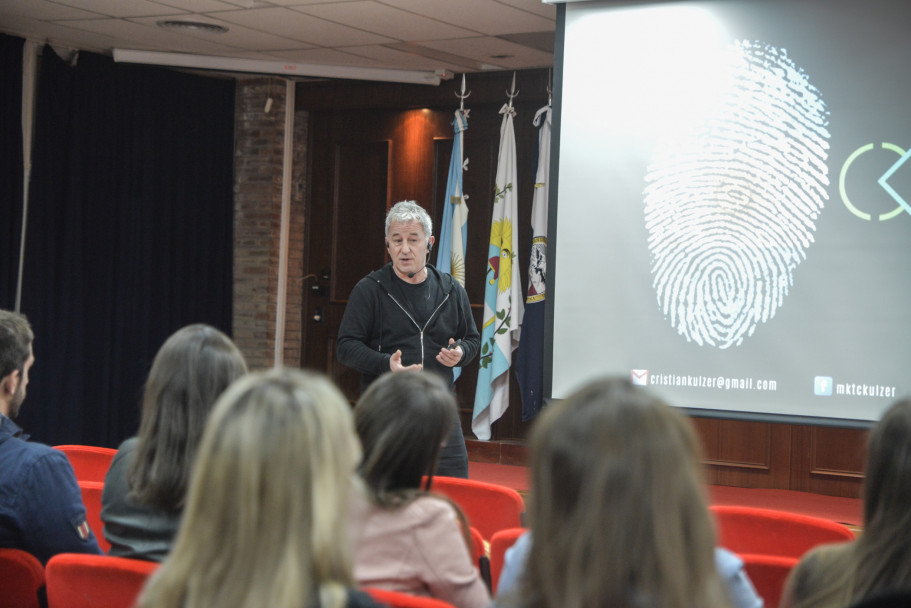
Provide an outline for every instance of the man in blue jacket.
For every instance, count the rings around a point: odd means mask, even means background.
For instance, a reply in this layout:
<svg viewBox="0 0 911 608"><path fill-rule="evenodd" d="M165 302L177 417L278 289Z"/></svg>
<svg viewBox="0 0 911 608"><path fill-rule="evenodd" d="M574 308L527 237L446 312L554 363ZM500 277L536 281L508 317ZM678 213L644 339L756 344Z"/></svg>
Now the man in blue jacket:
<svg viewBox="0 0 911 608"><path fill-rule="evenodd" d="M450 385L454 382L453 368L469 363L478 354L480 339L465 290L451 275L440 272L428 263L434 241L431 219L424 209L414 201L402 201L392 207L386 215L386 246L392 262L360 280L351 292L339 330L337 353L340 362L361 372L363 390L382 373L406 370L421 370L441 375ZM441 453L437 474L468 478L467 454L460 425L457 419Z"/></svg>
<svg viewBox="0 0 911 608"><path fill-rule="evenodd" d="M27 442L28 437L14 421L25 398L29 371L35 359L32 350L33 332L25 316L0 309L0 546L26 550L45 564L54 554L66 552L101 553L96 540L86 521L86 512L72 467L64 453L42 444Z"/></svg>

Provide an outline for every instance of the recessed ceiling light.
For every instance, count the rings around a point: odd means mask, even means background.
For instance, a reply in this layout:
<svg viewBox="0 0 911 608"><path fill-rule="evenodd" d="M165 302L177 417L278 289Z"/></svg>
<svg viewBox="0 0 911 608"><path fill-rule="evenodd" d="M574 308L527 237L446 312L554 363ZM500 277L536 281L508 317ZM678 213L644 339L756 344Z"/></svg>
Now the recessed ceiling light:
<svg viewBox="0 0 911 608"><path fill-rule="evenodd" d="M199 33L223 34L229 31L228 27L204 22L184 20L161 20L157 22L158 26L166 29Z"/></svg>

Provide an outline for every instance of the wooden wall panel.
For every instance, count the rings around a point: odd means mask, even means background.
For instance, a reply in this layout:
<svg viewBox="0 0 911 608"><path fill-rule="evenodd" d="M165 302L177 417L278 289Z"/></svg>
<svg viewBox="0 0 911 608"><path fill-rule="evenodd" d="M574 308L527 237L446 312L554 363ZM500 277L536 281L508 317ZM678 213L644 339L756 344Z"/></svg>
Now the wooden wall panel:
<svg viewBox="0 0 911 608"><path fill-rule="evenodd" d="M837 496L859 497L862 484L866 450L867 431L861 430L811 426L793 426L791 489Z"/></svg>
<svg viewBox="0 0 911 608"><path fill-rule="evenodd" d="M787 489L790 477L790 425L703 418L692 418L693 422L702 441L707 479L714 484L750 487Z"/></svg>

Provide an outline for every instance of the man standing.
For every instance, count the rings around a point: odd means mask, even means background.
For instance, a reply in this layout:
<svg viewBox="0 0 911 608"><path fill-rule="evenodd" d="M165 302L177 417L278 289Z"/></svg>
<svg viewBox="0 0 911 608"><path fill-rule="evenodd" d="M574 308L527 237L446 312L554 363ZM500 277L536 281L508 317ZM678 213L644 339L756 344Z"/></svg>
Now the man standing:
<svg viewBox="0 0 911 608"><path fill-rule="evenodd" d="M340 327L337 348L339 362L362 372L362 391L382 373L406 370L422 370L442 375L451 386L454 381L453 368L469 363L478 354L480 338L464 288L448 274L441 273L428 263L434 241L431 219L424 209L413 201L403 201L394 205L387 214L385 223L386 247L392 262L364 277L352 290ZM460 424L457 419L441 453L437 474L468 478L468 460Z"/></svg>
<svg viewBox="0 0 911 608"><path fill-rule="evenodd" d="M25 316L0 309L0 546L26 550L45 564L54 554L65 552L101 553L96 540L86 521L86 512L72 467L64 453L42 444L27 442L28 436L13 422L25 398L29 371L34 361L32 349L33 333Z"/></svg>

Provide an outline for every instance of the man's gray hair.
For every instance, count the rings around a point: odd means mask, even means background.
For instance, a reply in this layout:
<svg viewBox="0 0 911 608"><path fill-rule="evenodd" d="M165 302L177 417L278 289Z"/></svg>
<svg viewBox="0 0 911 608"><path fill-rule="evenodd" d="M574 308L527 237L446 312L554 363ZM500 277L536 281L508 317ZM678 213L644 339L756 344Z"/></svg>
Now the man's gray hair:
<svg viewBox="0 0 911 608"><path fill-rule="evenodd" d="M388 238L391 224L394 222L406 223L412 221L416 221L420 222L427 237L432 236L432 221L428 213L417 202L413 201L402 201L397 203L388 211L385 221L385 234Z"/></svg>

